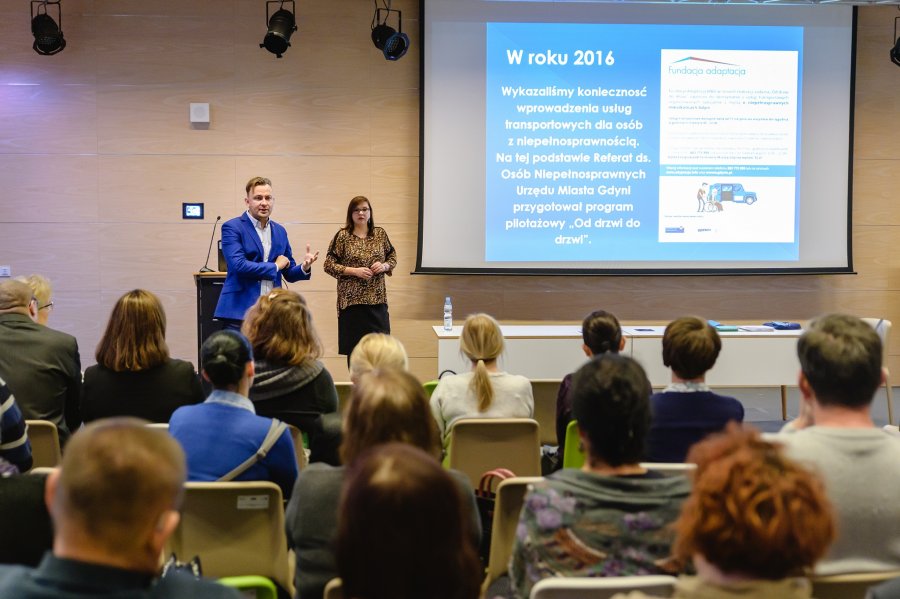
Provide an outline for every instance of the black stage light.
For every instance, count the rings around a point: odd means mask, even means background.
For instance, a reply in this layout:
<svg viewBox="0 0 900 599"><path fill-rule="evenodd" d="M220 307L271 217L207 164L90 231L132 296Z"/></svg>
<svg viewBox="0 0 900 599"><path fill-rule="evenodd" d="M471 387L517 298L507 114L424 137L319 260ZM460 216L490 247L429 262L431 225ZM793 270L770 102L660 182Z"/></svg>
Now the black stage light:
<svg viewBox="0 0 900 599"><path fill-rule="evenodd" d="M267 26L268 30L260 47L266 49L280 59L290 46L290 39L293 33L298 29L295 19L295 4L293 0L268 0L267 5ZM269 17L269 7L273 4L278 4L280 8ZM284 8L286 3L291 4L291 11Z"/></svg>
<svg viewBox="0 0 900 599"><path fill-rule="evenodd" d="M373 16L371 37L374 45L383 52L385 59L390 60L396 60L405 55L409 48L410 43L408 35L402 32L402 11L390 9L390 2L383 8L378 7L377 0L375 0L376 9ZM391 13L396 13L398 26L397 30L386 24L387 20Z"/></svg>
<svg viewBox="0 0 900 599"><path fill-rule="evenodd" d="M53 55L63 50L66 44L61 27L61 12L59 0L31 0L31 27L34 38L33 50L41 55ZM56 6L58 22L53 19L47 12L49 6Z"/></svg>
<svg viewBox="0 0 900 599"><path fill-rule="evenodd" d="M895 17L894 30L894 45L890 52L890 56L891 60L895 65L900 66L900 40L897 36L897 23L900 17ZM900 10L900 7L897 9Z"/></svg>

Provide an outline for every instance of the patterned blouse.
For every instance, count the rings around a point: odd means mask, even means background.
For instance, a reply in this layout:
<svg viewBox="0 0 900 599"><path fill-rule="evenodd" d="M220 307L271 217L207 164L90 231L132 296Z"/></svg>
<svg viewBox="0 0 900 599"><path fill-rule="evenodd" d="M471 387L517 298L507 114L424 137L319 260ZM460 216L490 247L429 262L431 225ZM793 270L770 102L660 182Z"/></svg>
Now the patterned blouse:
<svg viewBox="0 0 900 599"><path fill-rule="evenodd" d="M329 244L324 265L324 271L337 279L337 308L339 313L349 306L362 304L375 305L387 303L384 274L392 275L397 262L396 252L384 230L380 227L374 227L371 235L365 238L360 238L344 229L339 230ZM369 267L376 262L388 263L391 268L387 272L375 275L368 280L344 273L347 268Z"/></svg>
<svg viewBox="0 0 900 599"><path fill-rule="evenodd" d="M687 477L677 476L666 477L651 473L641 476L605 476L574 469L563 469L535 484L525 499L518 526L510 566L510 581L516 597L528 598L533 584L544 578L558 576L625 576L659 574L677 574L682 568L669 556L675 532L670 526L679 515L681 504L691 491Z"/></svg>

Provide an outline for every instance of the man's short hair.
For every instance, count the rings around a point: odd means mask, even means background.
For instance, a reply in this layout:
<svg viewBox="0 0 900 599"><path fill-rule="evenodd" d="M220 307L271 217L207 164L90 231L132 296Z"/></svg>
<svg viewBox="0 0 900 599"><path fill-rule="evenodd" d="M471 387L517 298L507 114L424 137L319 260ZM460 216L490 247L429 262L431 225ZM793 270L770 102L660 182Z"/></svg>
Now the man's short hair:
<svg viewBox="0 0 900 599"><path fill-rule="evenodd" d="M716 330L707 321L691 315L674 320L666 327L663 338L663 363L673 371L679 378L687 380L695 379L705 374L715 363L721 349L721 340Z"/></svg>
<svg viewBox="0 0 900 599"><path fill-rule="evenodd" d="M135 545L145 542L147 532L156 527L164 511L179 508L186 476L185 456L179 444L165 432L146 426L144 421L133 418L109 418L92 423L73 435L66 447L51 512L56 527L69 522L93 542L107 550L126 554L140 548Z"/></svg>
<svg viewBox="0 0 900 599"><path fill-rule="evenodd" d="M621 344L622 334L620 323L614 315L603 310L596 310L585 317L582 324L582 335L584 344L591 350L592 355L597 355L607 352L618 353Z"/></svg>
<svg viewBox="0 0 900 599"><path fill-rule="evenodd" d="M836 405L848 407L861 407L870 404L882 380L882 344L877 332L869 325L857 317L843 314L830 314L814 320L800 338L797 347L798 356L803 374L815 393L816 401L822 405Z"/></svg>
<svg viewBox="0 0 900 599"><path fill-rule="evenodd" d="M596 457L611 466L637 463L644 457L651 416L649 400L651 387L644 370L634 359L619 354L603 353L583 366L574 374L570 395L573 406L573 413L580 429L589 439L591 457Z"/></svg>
<svg viewBox="0 0 900 599"><path fill-rule="evenodd" d="M271 180L267 178L263 177L252 177L246 185L246 191L247 197L249 197L252 189L258 186L262 186L266 185L271 187L272 185Z"/></svg>
<svg viewBox="0 0 900 599"><path fill-rule="evenodd" d="M26 283L16 280L0 281L0 311L27 308L33 297L32 290Z"/></svg>

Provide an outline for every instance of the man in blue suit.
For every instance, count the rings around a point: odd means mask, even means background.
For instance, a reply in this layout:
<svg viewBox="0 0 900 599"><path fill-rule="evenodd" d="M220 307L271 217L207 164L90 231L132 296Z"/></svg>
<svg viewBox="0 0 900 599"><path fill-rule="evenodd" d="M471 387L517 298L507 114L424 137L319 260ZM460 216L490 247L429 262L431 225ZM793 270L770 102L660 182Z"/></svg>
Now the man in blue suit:
<svg viewBox="0 0 900 599"><path fill-rule="evenodd" d="M269 293L273 287L280 287L282 278L289 282L310 279L312 265L318 258L319 252L311 253L307 243L305 256L299 265L295 262L285 228L270 219L274 201L270 179L255 177L247 183L245 202L248 210L243 214L224 223L222 227L222 250L227 263L227 276L214 314L216 318L225 322L225 328L239 329L247 309L255 303L259 296Z"/></svg>

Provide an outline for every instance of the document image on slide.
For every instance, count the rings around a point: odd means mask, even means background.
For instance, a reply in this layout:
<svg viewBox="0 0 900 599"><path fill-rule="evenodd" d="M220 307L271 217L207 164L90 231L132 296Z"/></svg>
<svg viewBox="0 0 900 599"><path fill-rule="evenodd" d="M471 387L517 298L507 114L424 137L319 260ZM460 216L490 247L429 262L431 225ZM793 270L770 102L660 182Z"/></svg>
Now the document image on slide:
<svg viewBox="0 0 900 599"><path fill-rule="evenodd" d="M661 53L659 242L711 242L792 243L796 240L797 186L796 167L798 159L797 137L799 96L798 51L727 50L680 50L663 49Z"/></svg>
<svg viewBox="0 0 900 599"><path fill-rule="evenodd" d="M661 242L705 242L784 243L793 241L795 236L793 203L794 181L786 177L751 177L702 180L696 177L660 177L660 199L659 238Z"/></svg>

